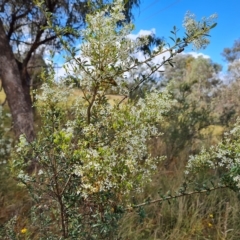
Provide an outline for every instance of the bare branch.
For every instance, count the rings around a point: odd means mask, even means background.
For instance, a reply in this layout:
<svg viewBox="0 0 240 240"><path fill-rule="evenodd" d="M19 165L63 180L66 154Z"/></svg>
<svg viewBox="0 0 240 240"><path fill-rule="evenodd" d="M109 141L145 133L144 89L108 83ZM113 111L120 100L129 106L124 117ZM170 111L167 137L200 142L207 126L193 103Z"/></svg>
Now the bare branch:
<svg viewBox="0 0 240 240"><path fill-rule="evenodd" d="M125 209L125 210L129 210L127 211L134 209L145 206L150 204L157 203L170 200L175 199L186 196L194 195L195 194L208 193L212 191L218 190L220 189L229 188L229 186L225 185L222 186L214 187L206 189L200 190L196 190L191 192L187 192L179 193L178 195L163 197L158 199L147 201L143 203L135 205L132 205L132 206Z"/></svg>

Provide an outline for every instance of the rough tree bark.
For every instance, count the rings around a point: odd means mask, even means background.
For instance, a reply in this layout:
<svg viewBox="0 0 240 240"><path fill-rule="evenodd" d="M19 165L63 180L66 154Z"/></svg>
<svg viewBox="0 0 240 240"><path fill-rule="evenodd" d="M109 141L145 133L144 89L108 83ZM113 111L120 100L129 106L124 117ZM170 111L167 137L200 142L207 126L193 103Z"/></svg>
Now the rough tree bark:
<svg viewBox="0 0 240 240"><path fill-rule="evenodd" d="M13 51L10 45L7 37L5 33L2 21L0 20L0 76L2 83L3 88L5 92L12 116L13 121L13 125L17 139L21 134L25 134L28 141L32 141L35 137L34 132L34 127L33 114L30 94L29 87L27 81L27 72L26 67L22 67L21 63L17 63L14 56Z"/></svg>

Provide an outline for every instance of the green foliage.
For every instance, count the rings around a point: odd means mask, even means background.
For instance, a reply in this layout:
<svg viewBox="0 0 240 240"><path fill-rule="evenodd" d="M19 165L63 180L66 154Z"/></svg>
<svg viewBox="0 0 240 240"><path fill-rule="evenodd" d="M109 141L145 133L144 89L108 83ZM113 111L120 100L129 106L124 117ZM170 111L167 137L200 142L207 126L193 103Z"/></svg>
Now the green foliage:
<svg viewBox="0 0 240 240"><path fill-rule="evenodd" d="M229 128L232 128L236 120L239 115L239 108L240 104L239 99L239 81L240 77L239 64L239 59L240 55L239 52L240 48L240 44L239 40L236 40L231 48L225 48L222 54L227 62L228 66L228 71L224 77L224 83L219 90L216 95L215 108L218 109L218 113L221 124L225 125Z"/></svg>
<svg viewBox="0 0 240 240"><path fill-rule="evenodd" d="M0 164L6 164L11 150L12 139L9 133L10 132L10 128L6 127L9 125L10 114L6 113L3 108L4 107L0 106Z"/></svg>
<svg viewBox="0 0 240 240"><path fill-rule="evenodd" d="M240 41L238 40L236 40L231 48L224 48L223 52L222 54L225 59L230 63L231 63L240 58Z"/></svg>
<svg viewBox="0 0 240 240"><path fill-rule="evenodd" d="M205 171L212 170L216 171L219 174L213 175L214 177L218 176L218 182L227 186L233 190L237 192L239 191L239 176L240 172L239 157L239 119L233 129L228 133L226 133L224 139L220 143L215 146L212 146L209 150L203 149L199 154L195 156L191 156L188 162L187 169L186 173L190 175L190 179L192 174L196 175L203 170ZM209 182L211 179L209 176L208 178Z"/></svg>
<svg viewBox="0 0 240 240"><path fill-rule="evenodd" d="M194 46L197 50L201 48L205 48L209 43L210 42L208 38L209 37L208 33L202 34L201 29L203 30L208 29L208 31L215 27L218 24L214 22L217 17L216 13L207 18L206 17L202 18L202 21L198 22L195 19L195 15L190 12L187 12L187 14L185 16L183 24L186 29L186 33L187 37L190 37L188 41L192 42Z"/></svg>
<svg viewBox="0 0 240 240"><path fill-rule="evenodd" d="M37 139L29 144L22 135L12 162L13 169L19 180L26 186L35 202L32 212L32 224L40 227L39 239L49 236L58 236L62 233L63 237L83 236L87 239L92 237L105 239L121 212L117 204L127 204L127 196L130 190L141 189L141 185L149 179L151 173L156 167L157 159L148 155L146 143L149 135L157 135L156 128L151 124L161 119L161 114L164 110L164 103L167 111L169 102L164 94L154 93L143 102L139 101L136 106L131 104L111 107L107 102L95 105L96 109L102 108L102 112L93 111L93 119L89 125L85 110L86 102L81 99L69 110L59 105L63 100L67 103L67 97L71 92L69 88L66 92L66 87L51 89L49 85L43 85L43 94L38 98L42 101L39 107L43 128L39 131ZM161 107L158 111L160 115L156 115L154 109ZM56 221L60 225L61 229L56 229ZM43 230L48 226L49 231ZM143 126L144 121L147 126ZM48 215L53 212L53 216Z"/></svg>
<svg viewBox="0 0 240 240"><path fill-rule="evenodd" d="M147 143L152 139L158 139L161 134L158 127L166 122L165 118L175 101L171 99L167 91L150 91L144 98L140 98L133 102L129 98L133 92L164 65L172 62L172 57L193 41L198 47L207 45L206 35L214 25L206 21L202 24L196 25L194 20L187 15L185 20L187 31L185 38L181 39L177 37L172 47L161 41L154 41L148 36L142 36L134 42L127 37L133 28L133 24L126 23L122 1L115 1L114 4L86 16L86 29L80 32L83 39L80 49L81 55L77 56L77 50L73 48L62 38L61 42L70 55L67 59L70 64L65 68L78 82L83 94L69 107L67 103L73 87L54 83L54 76L52 71L46 73L46 83L41 86L41 93L37 97L37 106L42 124L35 140L29 143L23 134L12 155L11 168L23 189L27 189L32 199L28 225L21 232L31 239L114 239L117 235L117 222L126 209L131 209L131 193L136 192L142 192L145 184L151 180L153 174L162 158L158 156L152 156ZM107 100L105 92L110 89L116 89L123 96L121 100L112 105ZM164 58L161 64L154 64L153 58L167 52L171 53L168 58ZM140 50L147 50L145 60L139 61L134 55ZM133 76L136 84L129 89L127 73ZM49 12L45 15L49 23L54 23L52 16ZM138 215L144 220L145 211L139 207ZM57 26L51 24L54 32L58 33L63 30ZM148 66L148 72L137 71L144 65ZM156 44L156 49L146 48L152 43ZM179 197L185 194L185 190L181 190ZM150 198L145 201L150 204ZM163 200L169 200L166 196Z"/></svg>
<svg viewBox="0 0 240 240"><path fill-rule="evenodd" d="M164 133L162 140L165 144L167 159L166 165L169 165L174 159L179 158L180 154L184 152L186 159L190 153L191 154L198 152L199 148L198 143L201 139L201 144L203 144L201 130L212 124L214 120L213 115L213 109L211 106L212 96L216 90L218 81L216 75L220 69L208 59L205 59L201 57L195 58L189 55L179 55L173 58L174 63L174 67L167 65L166 70L163 74L163 80L172 96L172 97L176 102L166 116L166 122L160 127ZM186 146L192 145L190 146L187 151Z"/></svg>
<svg viewBox="0 0 240 240"><path fill-rule="evenodd" d="M79 164L83 164L78 154L81 154L78 145L84 144L84 136L80 133L79 126L74 129L75 139L73 139L73 133L70 127L67 127L68 123L68 114L76 116L74 112L68 111L62 106L57 105L63 98L65 87L62 89L55 89L49 93L44 105L39 106L44 128L39 131L37 140L30 144L26 142L25 138L21 137L14 159L12 163L13 169L22 183L28 190L34 201L34 205L31 209L31 223L27 230L33 233L37 231L37 239L45 239L51 236L52 239L57 239L61 236L65 238L74 239L81 237L81 239L105 239L114 225L114 221L118 219L118 211L113 213L113 200L117 197L110 191L105 191L91 192L89 196L84 197L80 189L83 184L83 178L74 173L74 168ZM59 98L55 95L59 95L61 90L62 94ZM81 117L76 120L81 122ZM36 162L33 169L33 162Z"/></svg>

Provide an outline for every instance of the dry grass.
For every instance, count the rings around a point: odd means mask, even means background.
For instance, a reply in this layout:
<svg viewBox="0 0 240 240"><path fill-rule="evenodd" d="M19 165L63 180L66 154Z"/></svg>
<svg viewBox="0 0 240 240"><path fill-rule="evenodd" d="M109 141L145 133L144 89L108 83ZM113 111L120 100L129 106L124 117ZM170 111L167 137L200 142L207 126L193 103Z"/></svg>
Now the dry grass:
<svg viewBox="0 0 240 240"><path fill-rule="evenodd" d="M239 195L229 189L222 189L206 194L200 194L183 197L178 199L150 205L143 207L147 216L143 219L135 212L128 212L121 221L119 233L120 238L126 240L203 240L236 240L240 239L240 216L239 207L240 209ZM135 198L138 203L144 202L149 197L152 199L157 199L162 196L158 193L165 194L171 189L172 196L179 187L182 182L184 173L184 163L186 163L187 155L186 147L172 164L171 170L166 170L161 166L153 179L152 183L147 185L143 193ZM203 138L200 146L208 144L213 144L217 143L223 134L224 128L220 126L214 126L212 125L203 132ZM161 142L150 143L153 151L162 147ZM205 180L207 180L207 174Z"/></svg>
<svg viewBox="0 0 240 240"><path fill-rule="evenodd" d="M225 130L223 126L215 125L211 125L201 130L200 133L202 135L203 139L202 139L205 143L206 146L210 146L215 144L219 142L219 141L222 137Z"/></svg>
<svg viewBox="0 0 240 240"><path fill-rule="evenodd" d="M121 223L119 235L124 239L135 240L211 240L236 240L240 239L240 213L239 211L240 203L236 194L228 189L217 191L209 193L183 197L177 200L173 200L169 202L164 202L160 204L153 204L145 207L146 217L142 220L136 212L130 212L126 214ZM170 189L177 189L181 180L183 173L184 172L180 170L170 174L161 174L160 170L151 185L146 186L146 189L142 195L137 197L137 201L141 202L149 196L153 198L159 198L158 192L161 188L161 192L165 193ZM174 196L174 191L172 193Z"/></svg>
<svg viewBox="0 0 240 240"><path fill-rule="evenodd" d="M5 93L2 89L0 92L0 104L3 103L6 97Z"/></svg>
<svg viewBox="0 0 240 240"><path fill-rule="evenodd" d="M114 105L120 102L120 101L125 97L121 95L107 94L106 96L109 101L110 104ZM76 88L73 92L73 96L72 94L69 99L69 104L71 104L76 98L77 97L83 97L83 94L81 90L77 89Z"/></svg>

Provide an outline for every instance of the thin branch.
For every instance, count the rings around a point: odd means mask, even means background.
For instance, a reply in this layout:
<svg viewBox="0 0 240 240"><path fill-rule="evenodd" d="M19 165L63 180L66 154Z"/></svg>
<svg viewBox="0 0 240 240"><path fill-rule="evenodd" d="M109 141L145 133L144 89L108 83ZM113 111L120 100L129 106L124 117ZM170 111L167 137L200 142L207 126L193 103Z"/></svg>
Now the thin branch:
<svg viewBox="0 0 240 240"><path fill-rule="evenodd" d="M164 197L157 199L149 201L147 201L143 203L135 205L132 205L132 206L125 209L126 210L130 210L141 207L145 206L150 204L157 203L170 200L175 199L186 196L195 195L193 194L207 193L216 190L220 189L229 188L229 186L225 185L222 186L214 187L206 189L201 190L197 190L190 192L186 192L180 193L177 195Z"/></svg>
<svg viewBox="0 0 240 240"><path fill-rule="evenodd" d="M37 47L39 47L41 45L45 44L45 43L55 39L57 38L57 35L53 35L53 36L47 38L39 42L38 41Z"/></svg>
<svg viewBox="0 0 240 240"><path fill-rule="evenodd" d="M93 93L93 96L91 100L87 109L87 123L90 124L91 122L91 110L93 105L95 101L98 90L98 84L97 87L96 85Z"/></svg>
<svg viewBox="0 0 240 240"><path fill-rule="evenodd" d="M146 77L142 79L139 83L132 88L130 89L129 93L131 93L137 89L138 89L141 84L146 81L147 81L150 76L159 69L167 62L172 58L172 55L171 55L166 59L153 71ZM119 102L117 105L118 106L129 96L125 95ZM150 57L148 60L150 61ZM146 62L145 60L144 62Z"/></svg>
<svg viewBox="0 0 240 240"><path fill-rule="evenodd" d="M24 60L23 61L23 66L26 67L30 59L32 54L37 48L39 46L38 43L44 31L43 29L39 29L39 31L37 33L34 41ZM48 23L44 22L46 23L42 26L44 26Z"/></svg>
<svg viewBox="0 0 240 240"><path fill-rule="evenodd" d="M7 37L10 41L10 39L14 31L20 27L18 26L17 25L14 29L14 26L17 20L24 17L29 13L29 9L26 9L28 10L18 16L17 17L15 12L12 16L12 19L9 26L9 30L7 36Z"/></svg>
<svg viewBox="0 0 240 240"><path fill-rule="evenodd" d="M33 52L41 45L56 38L57 36L55 35L47 38L42 41L40 41L40 39L45 30L44 31L44 27L47 27L48 25L46 17L43 22L39 28L34 41L24 60L23 63L24 66L28 66L27 65L30 59ZM51 2L52 1L48 1L46 2L45 2L47 6L46 5L48 13L49 12L54 13L54 9L57 5L57 1Z"/></svg>
<svg viewBox="0 0 240 240"><path fill-rule="evenodd" d="M84 99L90 104L90 103L89 99L88 99L84 89L82 89L83 95L84 95Z"/></svg>
<svg viewBox="0 0 240 240"><path fill-rule="evenodd" d="M14 41L18 43L22 43L28 45L32 45L32 43L27 42L20 40L11 38L8 40L13 41Z"/></svg>
<svg viewBox="0 0 240 240"><path fill-rule="evenodd" d="M62 196L66 189L72 177L72 173L67 180L62 190L60 195Z"/></svg>

